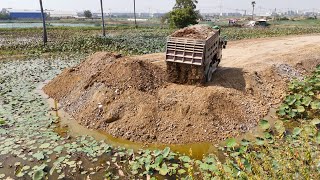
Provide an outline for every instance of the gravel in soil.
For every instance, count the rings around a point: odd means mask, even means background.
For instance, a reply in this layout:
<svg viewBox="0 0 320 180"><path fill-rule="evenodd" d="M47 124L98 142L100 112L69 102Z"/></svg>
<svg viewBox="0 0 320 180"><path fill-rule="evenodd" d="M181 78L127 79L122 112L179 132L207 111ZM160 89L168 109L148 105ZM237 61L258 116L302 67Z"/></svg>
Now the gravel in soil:
<svg viewBox="0 0 320 180"><path fill-rule="evenodd" d="M81 64L73 68L66 70L43 89L47 94L61 102L65 109L69 113L83 125L91 129L101 129L117 137L121 137L134 141L172 143L184 143L210 141L216 142L236 135L240 132L245 132L255 126L260 118L267 113L268 107L258 98L253 95L245 93L234 88L217 87L209 85L205 87L199 86L171 84L165 82L165 72L154 64L140 60L131 60L127 58L116 58L108 53L97 53Z"/></svg>
<svg viewBox="0 0 320 180"><path fill-rule="evenodd" d="M217 30L215 30L208 26L204 25L195 25L193 26L188 27L175 31L172 35L171 33L171 37L178 37L194 39L206 40L209 37L217 32Z"/></svg>
<svg viewBox="0 0 320 180"><path fill-rule="evenodd" d="M238 63L232 67L226 65L232 61L226 60L214 75L213 81L204 86L177 84L167 82L165 67L162 54L157 54L144 56L124 57L104 52L96 53L78 66L66 70L45 87L44 91L50 96L57 100L64 106L64 110L75 118L81 124L88 128L102 130L114 136L136 141L151 143L163 143L176 144L200 142L217 142L250 130L266 115L271 107L280 103L284 95L289 81L295 78L301 78L318 64L320 55L317 47L311 48L300 48L293 53L289 52L257 59L250 64L244 59L245 64ZM227 55L233 58L237 56L231 52ZM296 58L303 55L304 59Z"/></svg>

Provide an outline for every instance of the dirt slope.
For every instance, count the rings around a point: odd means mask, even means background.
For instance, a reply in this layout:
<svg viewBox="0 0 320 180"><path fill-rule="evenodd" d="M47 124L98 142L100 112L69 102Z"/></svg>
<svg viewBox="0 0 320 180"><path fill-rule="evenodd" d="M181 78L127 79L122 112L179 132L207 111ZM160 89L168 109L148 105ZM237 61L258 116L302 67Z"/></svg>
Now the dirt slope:
<svg viewBox="0 0 320 180"><path fill-rule="evenodd" d="M113 54L101 52L92 56L76 67L66 70L44 88L45 92L52 97L60 101L66 111L81 123L89 128L103 130L117 137L122 137L134 141L170 143L185 143L205 141L215 142L247 131L256 126L259 119L265 116L271 106L280 102L285 92L288 81L293 78L302 78L304 74L310 72L320 61L320 36L302 36L298 37L292 37L241 41L229 43L228 49L223 52L224 56L219 70L215 73L213 82L205 86L178 85L166 82L164 54L154 54L124 58L120 58Z"/></svg>
<svg viewBox="0 0 320 180"><path fill-rule="evenodd" d="M187 27L176 31L172 34L170 35L173 37L178 37L189 38L196 39L205 40L213 34L217 32L217 30L215 30L208 26L204 25L192 25L194 26Z"/></svg>

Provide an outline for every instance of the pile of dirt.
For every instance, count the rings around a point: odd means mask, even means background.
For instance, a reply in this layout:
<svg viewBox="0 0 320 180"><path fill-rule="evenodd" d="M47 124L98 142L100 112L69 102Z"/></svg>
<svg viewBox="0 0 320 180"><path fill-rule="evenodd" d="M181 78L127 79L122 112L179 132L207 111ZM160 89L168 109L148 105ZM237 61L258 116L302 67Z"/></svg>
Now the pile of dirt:
<svg viewBox="0 0 320 180"><path fill-rule="evenodd" d="M173 84L165 82L166 76L165 70L156 64L141 60L126 58L121 58L113 54L100 52L95 54L79 65L66 70L44 87L44 91L63 105L64 109L83 125L89 128L103 130L117 137L121 137L133 141L175 143L185 143L207 141L219 141L246 131L255 126L258 120L262 115L267 113L268 108L263 106L255 97L233 89L228 89L221 87L202 87Z"/></svg>
<svg viewBox="0 0 320 180"><path fill-rule="evenodd" d="M273 105L278 105L284 96L290 79L301 77L312 70L320 61L320 47L306 48L299 47L291 52L283 47L283 53L277 55L261 56L255 54L265 50L265 46L261 45L261 51L251 51L252 46L244 47L239 43L239 50L253 52L252 57L247 54L240 56L235 46L227 54L221 66L214 75L213 82L203 86L174 84L166 81L166 67L163 54L156 54L144 56L128 57L120 57L114 54L101 52L95 54L76 67L66 70L47 85L44 90L47 94L60 102L66 112L73 116L78 122L88 128L102 130L116 137L124 138L132 141L170 143L175 144L201 142L217 142L250 130L256 126L261 118L265 116Z"/></svg>
<svg viewBox="0 0 320 180"><path fill-rule="evenodd" d="M102 83L107 87L114 90L119 94L128 89L136 89L143 92L153 93L155 90L163 85L165 77L165 73L162 69L151 63L145 61L123 58L118 54L100 52L93 55L85 61L77 66L64 71L56 78L50 84L60 84L57 86L47 86L43 89L55 99L59 100L67 96L75 90L79 90L79 93L89 90L96 84Z"/></svg>
<svg viewBox="0 0 320 180"><path fill-rule="evenodd" d="M173 37L181 37L185 38L198 39L205 40L213 34L217 32L217 30L215 30L208 26L204 25L193 25L195 26L190 26L176 31L172 34L170 35Z"/></svg>

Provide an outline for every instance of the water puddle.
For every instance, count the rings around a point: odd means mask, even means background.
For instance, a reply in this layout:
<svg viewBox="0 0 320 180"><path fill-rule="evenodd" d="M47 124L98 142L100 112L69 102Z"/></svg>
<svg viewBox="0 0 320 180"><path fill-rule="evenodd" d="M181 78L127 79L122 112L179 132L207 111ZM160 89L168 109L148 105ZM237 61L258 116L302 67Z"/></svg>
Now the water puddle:
<svg viewBox="0 0 320 180"><path fill-rule="evenodd" d="M44 93L42 89L49 81L46 81L36 88L36 92L46 99L50 106L52 110L49 114L58 118L59 122L58 126L55 128L55 132L62 136L70 136L74 137L86 135L94 138L98 141L104 140L106 143L116 147L121 147L129 149L137 150L142 149L152 149L150 150L159 149L163 149L168 146L172 151L187 155L192 157L196 159L202 159L204 155L211 153L215 154L219 154L218 151L218 144L215 145L211 143L199 143L178 145L158 144L147 144L140 142L134 142L120 138L116 138L109 134L103 131L95 130L91 130L81 125L74 119L64 111L60 108L60 104L55 100L49 97Z"/></svg>
<svg viewBox="0 0 320 180"><path fill-rule="evenodd" d="M70 136L74 137L86 135L91 136L100 142L102 140L111 145L117 147L123 147L123 148L136 150L143 149L148 149L152 150L157 149L163 149L168 146L172 151L187 155L195 159L203 159L204 155L211 154L216 154L219 158L224 159L222 152L218 150L219 145L223 145L223 143L198 143L177 145L159 144L149 144L138 142L132 142L128 140L113 137L113 136L103 131L95 130L91 130L81 125L74 119L64 112L57 101L49 97L44 93L42 89L49 81L46 81L39 86L36 90L36 92L46 99L50 106L52 110L49 114L58 118L59 122L58 126L55 128L55 132L62 136ZM258 128L254 128L248 132L241 135L237 137L239 141L243 139L252 140L259 136L263 134L263 131ZM275 115L277 110L271 109L268 115L264 119L268 120L272 126L276 119Z"/></svg>

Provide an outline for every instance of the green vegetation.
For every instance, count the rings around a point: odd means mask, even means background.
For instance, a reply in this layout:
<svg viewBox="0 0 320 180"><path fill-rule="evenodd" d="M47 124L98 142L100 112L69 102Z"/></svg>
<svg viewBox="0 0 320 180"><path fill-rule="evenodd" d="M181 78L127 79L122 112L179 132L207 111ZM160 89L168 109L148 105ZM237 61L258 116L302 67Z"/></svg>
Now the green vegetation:
<svg viewBox="0 0 320 180"><path fill-rule="evenodd" d="M274 27L264 28L240 28L230 27L222 28L222 34L228 36L226 37L230 40L239 40L246 39L259 38L276 37L294 35L312 34L316 33L320 33L320 26L311 27L309 26L304 27L302 26L294 26L286 27L272 26Z"/></svg>
<svg viewBox="0 0 320 180"><path fill-rule="evenodd" d="M89 53L102 50L115 51L125 54L142 54L159 52L163 52L165 47L166 37L172 33L175 29L171 29L155 27L142 27L132 30L133 26L126 25L122 26L107 26L107 37L100 36L101 32L101 27L87 27L83 28L75 27L52 27L48 28L48 37L49 41L47 46L43 47L41 40L42 33L40 28L12 29L0 29L2 37L0 41L0 56L5 56L18 54L33 55L39 55L45 53ZM300 25L297 21L295 25L272 25L267 28L248 28L226 27L222 27L222 35L227 37L228 41L255 38L275 37L291 35L300 35L305 34L320 33L320 20L304 20L315 25L309 26Z"/></svg>
<svg viewBox="0 0 320 180"><path fill-rule="evenodd" d="M8 14L0 13L0 20L6 20L10 19L10 16Z"/></svg>
<svg viewBox="0 0 320 180"><path fill-rule="evenodd" d="M92 12L90 10L86 10L83 12L85 17L88 18L92 18Z"/></svg>
<svg viewBox="0 0 320 180"><path fill-rule="evenodd" d="M308 77L303 81L296 80L292 82L289 86L290 92L285 99L285 103L281 105L278 113L281 117L286 118L291 118L310 119L319 117L320 113L320 98L319 94L320 88L320 68L317 68L313 76Z"/></svg>
<svg viewBox="0 0 320 180"><path fill-rule="evenodd" d="M163 52L165 47L166 37L169 33L168 30L141 29L133 30L129 30L115 31L109 33L109 36L105 37L100 36L101 30L94 28L88 28L83 30L63 28L54 28L48 30L49 42L47 46L43 46L38 33L42 33L40 29L34 30L17 30L16 38L12 38L8 33L7 40L8 47L7 45L0 46L1 51L0 55L5 55L19 53L30 55L39 55L45 53L76 53L85 54L103 50L119 52L123 54L144 54L158 52ZM18 42L17 41L18 36L23 37L30 37L26 41Z"/></svg>
<svg viewBox="0 0 320 180"><path fill-rule="evenodd" d="M45 48L41 42L41 29L0 29L1 38L0 43L0 56L7 56L25 54L28 59L18 60L12 60L5 58L0 63L0 179L10 177L14 178L41 179L48 177L55 179L71 178L82 179L89 177L93 179L104 177L108 179L162 179L166 178L183 179L320 179L320 122L319 118L320 102L320 66L311 76L290 82L288 94L283 103L277 111L280 119L273 123L265 120L261 120L258 127L262 133L250 139L227 139L217 154L206 155L203 159L192 159L192 150L187 154L181 154L173 152L168 148L160 150L149 150L143 149L136 151L114 146L87 136L73 137L61 135L55 131L60 126L58 117L49 115L50 108L45 100L35 90L41 82L53 78L65 68L78 64L85 55L96 51L105 50L120 52L124 54L144 54L164 51L166 37L175 29L165 29L149 27L139 28L132 30L132 26L122 26L120 27L108 27L108 36L104 38L100 36L101 31L99 27L82 28L48 28L49 42ZM246 28L222 27L222 33L230 40L316 33L320 33L319 21L311 20L304 20L314 26L305 26L296 22L287 21L267 28ZM45 55L54 53L59 58L33 59L34 55Z"/></svg>
<svg viewBox="0 0 320 180"><path fill-rule="evenodd" d="M72 178L82 179L88 177L92 179L104 177L108 179L132 179L145 178L162 179L166 178L183 179L210 179L214 177L220 179L320 179L320 153L319 149L320 143L320 122L315 115L292 119L278 120L274 124L265 120L260 121L259 126L262 133L251 139L243 139L239 140L231 138L226 141L225 146L219 148L219 156L213 154L205 156L202 160L191 159L192 151L187 154L174 153L168 148L161 150L141 150L135 151L118 147L113 147L102 141L98 142L91 137L85 136L77 137L61 136L55 132L55 128L59 126L59 119L54 116L48 116L49 110L47 103L35 90L40 82L53 78L65 68L78 64L81 57L72 58L67 56L66 59L34 59L0 61L1 82L0 87L0 123L0 159L9 158L13 161L0 162L0 178L10 177L14 178L41 179L49 176L55 179ZM316 89L318 86L320 67L318 67L313 75L299 82L295 81L289 85L289 96L296 93L314 92L319 93ZM305 108L306 114L313 113L313 108ZM315 89L309 90L311 86Z"/></svg>
<svg viewBox="0 0 320 180"><path fill-rule="evenodd" d="M186 27L189 25L192 25L197 24L197 19L199 19L200 15L198 11L196 11L196 4L199 2L196 0L176 0L176 3L173 9L167 16L169 23L171 27L181 28Z"/></svg>

